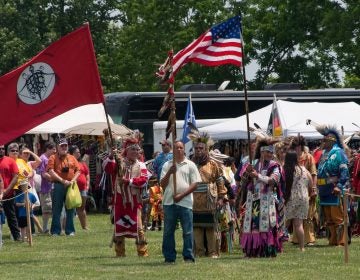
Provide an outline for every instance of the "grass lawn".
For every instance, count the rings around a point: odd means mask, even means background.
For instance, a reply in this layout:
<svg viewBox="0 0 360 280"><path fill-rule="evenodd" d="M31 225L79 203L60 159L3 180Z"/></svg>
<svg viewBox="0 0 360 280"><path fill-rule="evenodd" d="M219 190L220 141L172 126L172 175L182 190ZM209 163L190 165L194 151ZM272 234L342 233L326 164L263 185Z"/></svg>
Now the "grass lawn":
<svg viewBox="0 0 360 280"><path fill-rule="evenodd" d="M316 246L309 248L303 253L299 252L298 248L289 243L285 244L284 252L276 258L268 259L244 259L236 244L233 254L222 254L219 259L199 258L194 264L184 263L181 256L182 243L181 230L177 230L178 258L175 265L164 265L161 252L162 232L149 230L146 234L149 245L150 256L146 258L137 258L134 240L127 239L126 243L127 253L127 258L115 258L114 248L110 249L108 245L110 241L112 230L108 215L98 214L90 214L89 219L90 230L86 232L81 230L77 218L75 222L77 230L76 235L71 237L64 236L54 237L42 235L34 236L32 248L26 243L15 242L10 240L8 226L4 225L4 245L0 251L0 279L157 279L161 280L170 279L287 279L360 279L360 238L354 238L350 248L350 259L348 264L344 264L343 254L343 247L327 247L325 239L319 239Z"/></svg>

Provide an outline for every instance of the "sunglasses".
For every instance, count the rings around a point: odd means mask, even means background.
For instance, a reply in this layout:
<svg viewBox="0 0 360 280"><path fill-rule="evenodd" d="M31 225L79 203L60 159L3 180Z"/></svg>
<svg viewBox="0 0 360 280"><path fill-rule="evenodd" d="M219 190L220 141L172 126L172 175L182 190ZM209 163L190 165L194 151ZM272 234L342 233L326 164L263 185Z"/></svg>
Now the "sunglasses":
<svg viewBox="0 0 360 280"><path fill-rule="evenodd" d="M0 150L5 150L5 147L0 147Z"/></svg>
<svg viewBox="0 0 360 280"><path fill-rule="evenodd" d="M10 152L15 153L19 152L17 151L19 150L10 150Z"/></svg>

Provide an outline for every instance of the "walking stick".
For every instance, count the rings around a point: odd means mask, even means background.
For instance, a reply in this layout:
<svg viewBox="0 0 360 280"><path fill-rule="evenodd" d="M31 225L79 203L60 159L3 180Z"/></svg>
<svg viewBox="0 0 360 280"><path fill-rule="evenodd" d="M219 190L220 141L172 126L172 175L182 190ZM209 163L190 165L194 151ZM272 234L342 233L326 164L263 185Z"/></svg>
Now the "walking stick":
<svg viewBox="0 0 360 280"><path fill-rule="evenodd" d="M348 211L347 213L348 205L348 195L346 192L343 197L343 203L344 221L344 259L345 263L348 263L349 259L349 255L348 236Z"/></svg>

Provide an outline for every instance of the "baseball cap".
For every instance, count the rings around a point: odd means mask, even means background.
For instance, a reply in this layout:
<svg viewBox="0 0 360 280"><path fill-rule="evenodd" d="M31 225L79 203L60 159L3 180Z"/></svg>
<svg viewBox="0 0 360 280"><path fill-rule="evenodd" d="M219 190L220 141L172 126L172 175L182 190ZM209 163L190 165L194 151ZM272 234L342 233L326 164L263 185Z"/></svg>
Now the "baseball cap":
<svg viewBox="0 0 360 280"><path fill-rule="evenodd" d="M66 138L60 138L58 142L58 145L62 145L66 144L67 146L68 142Z"/></svg>

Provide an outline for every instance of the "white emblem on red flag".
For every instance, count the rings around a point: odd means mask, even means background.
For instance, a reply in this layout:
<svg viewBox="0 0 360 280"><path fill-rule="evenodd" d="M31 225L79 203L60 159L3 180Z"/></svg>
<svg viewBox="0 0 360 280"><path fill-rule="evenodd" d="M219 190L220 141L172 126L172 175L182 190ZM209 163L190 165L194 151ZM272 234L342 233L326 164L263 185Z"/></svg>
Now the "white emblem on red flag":
<svg viewBox="0 0 360 280"><path fill-rule="evenodd" d="M55 73L50 65L42 62L38 62L26 67L19 77L17 84L17 93L20 100L25 103L30 105L37 104L43 101L48 97L49 97L54 88L55 84Z"/></svg>

